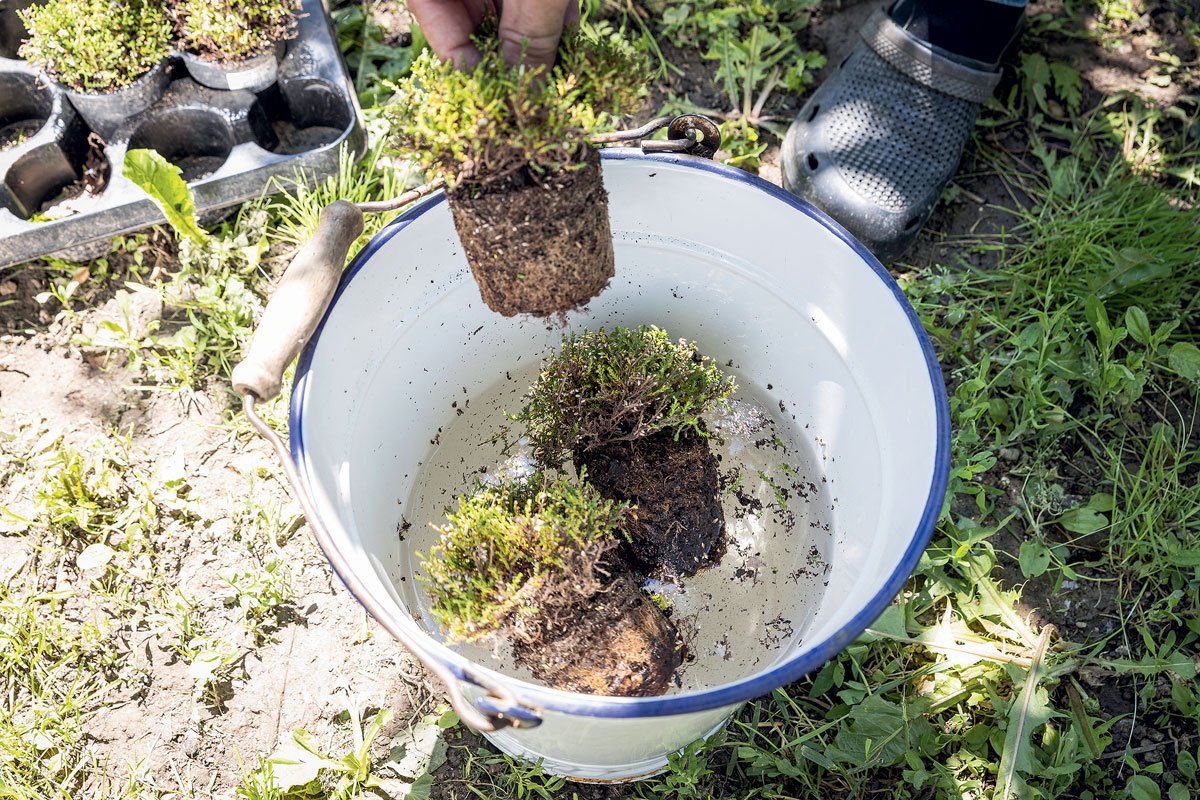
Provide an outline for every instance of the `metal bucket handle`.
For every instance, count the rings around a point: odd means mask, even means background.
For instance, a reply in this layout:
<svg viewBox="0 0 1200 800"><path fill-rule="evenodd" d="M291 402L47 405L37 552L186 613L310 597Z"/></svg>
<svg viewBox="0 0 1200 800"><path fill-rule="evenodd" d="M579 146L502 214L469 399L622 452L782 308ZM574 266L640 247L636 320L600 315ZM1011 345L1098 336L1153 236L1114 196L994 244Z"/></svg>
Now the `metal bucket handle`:
<svg viewBox="0 0 1200 800"><path fill-rule="evenodd" d="M542 723L539 710L523 705L507 687L471 665L463 665L461 677L487 691L474 705L463 692L457 675L425 649L424 643L397 624L381 609L344 559L318 514L286 443L256 412L256 403L272 400L280 393L283 374L315 331L336 292L350 247L364 230L364 213L392 212L444 186L440 178L392 200L357 204L339 199L322 210L316 230L288 266L265 310L244 360L233 369L232 386L242 399L244 412L253 427L274 449L317 542L346 587L381 625L445 685L452 707L464 725L481 732L494 732L507 727L532 728ZM593 137L595 145L640 139L666 126L669 139L640 143L646 152L679 152L711 158L721 144L718 128L710 119L697 115L658 118L636 130L616 132Z"/></svg>

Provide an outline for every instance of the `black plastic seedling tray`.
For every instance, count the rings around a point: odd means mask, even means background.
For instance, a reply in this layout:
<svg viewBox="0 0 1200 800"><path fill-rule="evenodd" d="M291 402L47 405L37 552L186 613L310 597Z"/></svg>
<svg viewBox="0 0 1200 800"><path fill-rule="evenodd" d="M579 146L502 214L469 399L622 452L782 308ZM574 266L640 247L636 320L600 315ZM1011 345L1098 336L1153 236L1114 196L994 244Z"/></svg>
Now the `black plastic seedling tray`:
<svg viewBox="0 0 1200 800"><path fill-rule="evenodd" d="M288 43L276 83L260 93L205 89L190 79L179 58L170 59L171 82L164 98L147 110L126 120L107 142L95 136L54 84L15 56L25 31L16 12L35 0L0 0L0 268L61 251L78 254L113 237L166 221L158 207L120 172L128 149L152 148L177 166L191 187L200 218L259 196L274 177L285 183L300 174L312 177L336 173L343 144L357 157L366 147L359 105L321 0L305 0L297 38Z"/></svg>

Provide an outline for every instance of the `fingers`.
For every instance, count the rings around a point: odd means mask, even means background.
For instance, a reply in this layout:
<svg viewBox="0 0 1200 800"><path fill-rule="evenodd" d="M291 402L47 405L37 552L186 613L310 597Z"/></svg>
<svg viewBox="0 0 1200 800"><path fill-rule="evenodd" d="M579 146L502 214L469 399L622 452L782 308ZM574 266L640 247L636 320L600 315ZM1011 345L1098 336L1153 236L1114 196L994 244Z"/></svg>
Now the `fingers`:
<svg viewBox="0 0 1200 800"><path fill-rule="evenodd" d="M544 66L548 68L553 65L564 25L578 21L579 11L578 0L504 0L500 21L499 31L502 53L507 63L514 65L522 61L531 66Z"/></svg>
<svg viewBox="0 0 1200 800"><path fill-rule="evenodd" d="M508 64L514 65L523 61L530 66L553 66L564 26L577 24L580 17L579 0L437 0L408 0L408 6L433 50L441 59L450 61L467 70L480 62L480 54L470 38L484 18L495 15L500 6L499 34L503 56Z"/></svg>
<svg viewBox="0 0 1200 800"><path fill-rule="evenodd" d="M469 2L461 0L408 0L408 7L435 53L444 61L451 61L461 68L467 69L480 62L480 54L470 38L484 16L486 0Z"/></svg>

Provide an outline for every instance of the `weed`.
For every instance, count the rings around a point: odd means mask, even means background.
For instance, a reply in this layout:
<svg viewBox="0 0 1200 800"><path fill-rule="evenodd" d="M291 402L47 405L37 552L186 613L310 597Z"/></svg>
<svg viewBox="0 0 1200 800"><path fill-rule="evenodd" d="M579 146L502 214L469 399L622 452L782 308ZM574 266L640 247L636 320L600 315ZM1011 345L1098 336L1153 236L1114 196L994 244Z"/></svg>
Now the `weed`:
<svg viewBox="0 0 1200 800"><path fill-rule="evenodd" d="M316 229L321 210L338 199L356 203L393 198L403 194L410 180L416 176L415 170L395 161L385 153L386 130L376 136L376 144L357 163L350 151L344 147L339 154L339 168L337 174L321 180L314 180L299 174L285 183L275 182L263 198L242 210L245 217L256 220L256 212L266 211L271 240L286 248L300 248ZM366 216L364 232L350 250L351 256L403 210L398 210L393 214L374 214Z"/></svg>
<svg viewBox="0 0 1200 800"><path fill-rule="evenodd" d="M814 74L827 62L821 53L803 51L796 43L797 34L808 25L809 12L816 4L808 0L791 0L781 3L768 3L757 0L701 0L663 10L664 31L681 41L698 46L704 57L717 63L716 81L724 87L729 103L728 110L697 109L702 112L721 119L722 149L729 153L725 163L752 171L757 170L768 145L759 130L764 130L778 137L783 137L787 120L778 119L765 112L769 102L777 89L799 94L812 83ZM675 102L668 107L672 110L694 110L688 104Z"/></svg>
<svg viewBox="0 0 1200 800"><path fill-rule="evenodd" d="M444 175L452 185L463 182L475 188L506 185L522 175L534 180L540 175L581 166L587 135L611 129L619 116L632 110L643 95L646 79L643 57L611 31L600 37L593 28L584 27L563 36L557 64L549 72L505 65L496 36L478 39L483 60L471 70L461 70L427 52L414 61L411 78L399 85L390 109L398 145L408 149L427 170Z"/></svg>
<svg viewBox="0 0 1200 800"><path fill-rule="evenodd" d="M349 751L340 756L330 754L305 730L295 730L290 740L281 745L239 790L240 796L270 798L274 791L291 798L295 792L309 797L315 793L330 800L346 800L366 796L427 796L431 782L428 773L444 760L444 745L439 737L442 730L457 723L451 711L439 711L416 722L408 734L392 749L387 760L376 761L370 754L391 713L386 709L379 710L365 725L358 701L347 693L345 717L350 726L351 744ZM329 787L326 792L316 788L322 779ZM250 794L250 787L264 787L256 794ZM265 791L268 780L271 788ZM269 778L263 774L269 769Z"/></svg>
<svg viewBox="0 0 1200 800"><path fill-rule="evenodd" d="M81 548L89 544L117 541L138 542L157 527L159 511L152 497L149 478L131 464L127 443L97 442L98 447L88 454L69 448L56 449L45 464L43 482L36 493L39 519L58 535L60 545Z"/></svg>
<svg viewBox="0 0 1200 800"><path fill-rule="evenodd" d="M390 32L386 30L373 18L368 6L356 4L331 12L343 55L353 77L355 90L364 109L369 109L382 105L390 99L392 91L389 87L407 76L414 60L426 47L423 37L417 29L408 43L393 43L388 41Z"/></svg>
<svg viewBox="0 0 1200 800"><path fill-rule="evenodd" d="M83 721L96 708L103 689L102 677L87 666L85 638L93 632L70 624L63 616L64 597L37 591L21 582L0 587L0 784L6 797L22 800L65 799L75 797L91 765L84 753Z"/></svg>
<svg viewBox="0 0 1200 800"><path fill-rule="evenodd" d="M245 626L252 635L256 645L262 644L279 624L278 616L284 605L292 600L291 570L281 558L273 558L246 568L232 568L225 571L221 577L229 586L231 591L226 595L225 603L238 608L242 615Z"/></svg>

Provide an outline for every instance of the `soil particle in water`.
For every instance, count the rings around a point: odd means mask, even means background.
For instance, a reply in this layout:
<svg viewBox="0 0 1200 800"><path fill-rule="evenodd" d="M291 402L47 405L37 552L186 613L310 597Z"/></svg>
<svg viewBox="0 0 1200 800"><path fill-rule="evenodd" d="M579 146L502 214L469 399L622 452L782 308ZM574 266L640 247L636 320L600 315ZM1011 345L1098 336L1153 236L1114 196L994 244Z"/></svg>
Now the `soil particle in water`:
<svg viewBox="0 0 1200 800"><path fill-rule="evenodd" d="M469 185L459 185L448 196L456 228L483 299L489 308L505 316L528 314L544 317L567 312L582 305L602 291L614 274L614 256L608 212L608 199L601 179L599 153L588 148L581 168L557 172L540 183L530 180L473 194Z"/></svg>
<svg viewBox="0 0 1200 800"><path fill-rule="evenodd" d="M688 576L720 558L725 522L720 499L720 483L717 462L705 438L687 433L676 441L672 432L666 431L631 442L619 443L575 454L575 463L586 467L588 479L605 497L633 503L637 506L626 549L633 562L652 577Z"/></svg>
<svg viewBox="0 0 1200 800"><path fill-rule="evenodd" d="M674 625L629 577L622 576L581 605L575 618L565 625L555 621L548 627L536 625L531 629L535 640L527 642L514 638L513 652L517 662L529 668L537 678L558 689L588 694L616 696L651 696L663 694L670 687L672 675L680 665L682 657L679 635ZM534 620L545 619L539 614Z"/></svg>

